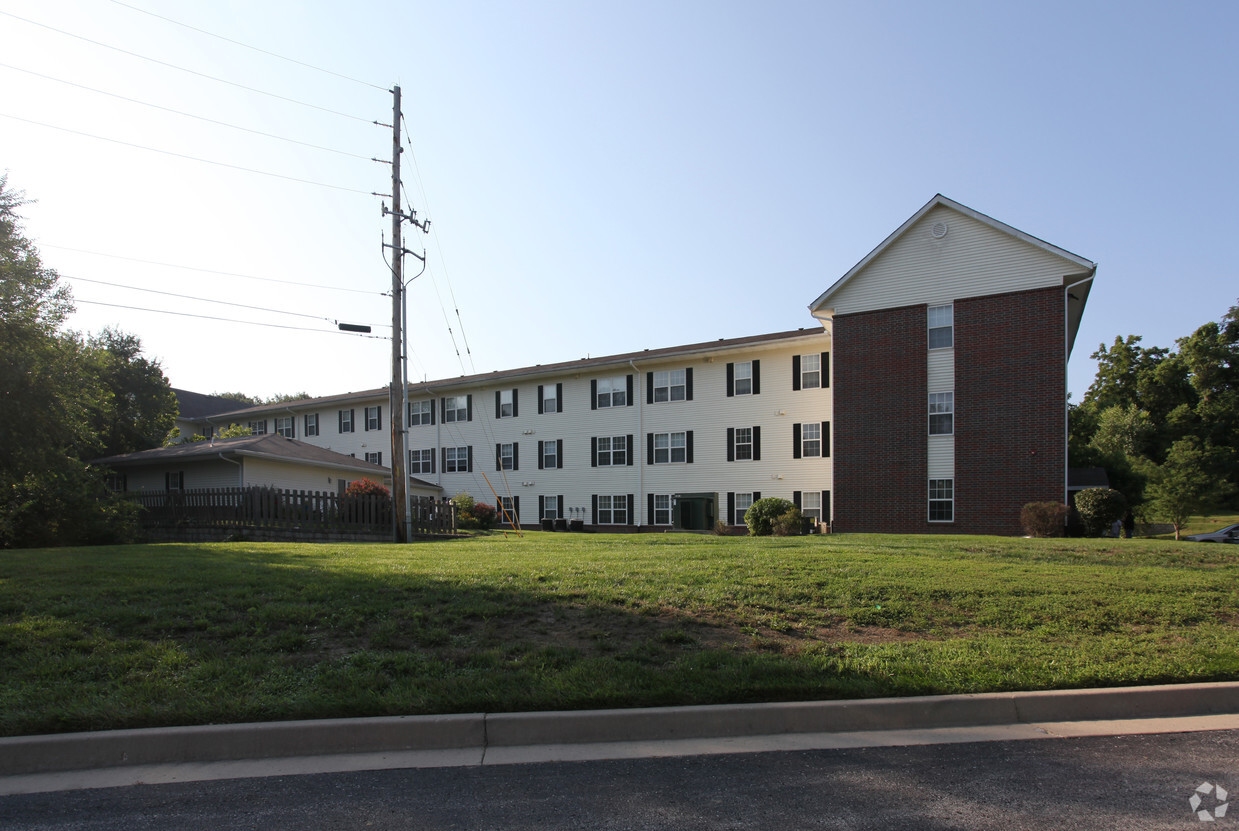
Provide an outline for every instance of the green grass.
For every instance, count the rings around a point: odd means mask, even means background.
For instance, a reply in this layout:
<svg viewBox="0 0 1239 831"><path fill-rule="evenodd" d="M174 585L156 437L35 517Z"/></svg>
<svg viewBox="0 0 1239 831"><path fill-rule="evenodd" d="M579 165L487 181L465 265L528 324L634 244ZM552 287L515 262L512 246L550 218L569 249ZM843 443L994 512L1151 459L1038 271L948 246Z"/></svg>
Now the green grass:
<svg viewBox="0 0 1239 831"><path fill-rule="evenodd" d="M840 536L750 539L679 535L581 535L529 533L410 545L185 544L0 552L0 735L181 724L372 715L643 706L929 694L1239 679L1239 547L1138 540L1031 540L979 537Z"/></svg>

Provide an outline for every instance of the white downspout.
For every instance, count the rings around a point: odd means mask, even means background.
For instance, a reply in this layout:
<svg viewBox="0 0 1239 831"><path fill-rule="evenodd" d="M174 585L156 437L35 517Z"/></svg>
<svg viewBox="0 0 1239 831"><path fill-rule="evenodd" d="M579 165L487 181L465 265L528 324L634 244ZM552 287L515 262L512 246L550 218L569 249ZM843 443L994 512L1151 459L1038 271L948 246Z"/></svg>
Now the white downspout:
<svg viewBox="0 0 1239 831"><path fill-rule="evenodd" d="M631 359L629 363L636 373L638 382L634 386L634 391L637 395L638 433L634 442L638 447L629 448L629 453L635 454L638 476L638 492L637 503L634 507L634 511L640 515L646 504L643 481L644 463L644 454L637 452L637 448L644 446L643 420L643 404L644 396L640 394L641 386L641 371ZM637 522L637 528L640 529L642 522ZM652 516L647 518L652 525Z"/></svg>
<svg viewBox="0 0 1239 831"><path fill-rule="evenodd" d="M221 460L235 464L238 466L238 488L244 488L243 464L241 460L230 459L225 456L223 452L217 454Z"/></svg>
<svg viewBox="0 0 1239 831"><path fill-rule="evenodd" d="M1064 380L1066 397L1070 393L1066 370L1070 355L1070 315L1069 306L1071 289L1075 287L1092 281L1095 277L1095 269L1087 277L1074 283L1067 284L1064 288ZM1064 505L1070 505L1069 498L1069 409L1065 408L1063 418L1065 446L1064 451L1064 480L1063 501Z"/></svg>

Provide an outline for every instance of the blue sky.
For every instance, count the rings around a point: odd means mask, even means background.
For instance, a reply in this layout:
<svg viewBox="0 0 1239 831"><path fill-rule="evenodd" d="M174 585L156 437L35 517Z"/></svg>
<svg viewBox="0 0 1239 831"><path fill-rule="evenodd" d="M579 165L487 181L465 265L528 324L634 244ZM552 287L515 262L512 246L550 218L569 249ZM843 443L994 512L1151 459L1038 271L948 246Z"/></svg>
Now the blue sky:
<svg viewBox="0 0 1239 831"><path fill-rule="evenodd" d="M110 324L139 335L176 386L202 391L326 394L382 386L391 375L386 342L334 334L334 322L391 323L379 197L389 183L390 133L390 84L401 84L410 146L403 159L407 194L433 233L406 237L406 247L427 250L430 268L411 286L412 376L435 378L815 325L805 307L937 192L1100 264L1068 376L1078 401L1096 369L1088 354L1122 334L1142 334L1147 345L1169 346L1239 301L1231 243L1237 228L1239 5L1232 3L909 3L387 2L0 0L0 169L31 198L26 225L48 264L70 278L81 303L71 325L88 332ZM115 307L141 307L328 330L309 333ZM348 80L214 38L136 8L361 81ZM330 148L332 153L208 123L203 117ZM207 304L121 286L225 300L258 310ZM180 67L296 100L282 100L174 69ZM114 96L192 113L192 119Z"/></svg>

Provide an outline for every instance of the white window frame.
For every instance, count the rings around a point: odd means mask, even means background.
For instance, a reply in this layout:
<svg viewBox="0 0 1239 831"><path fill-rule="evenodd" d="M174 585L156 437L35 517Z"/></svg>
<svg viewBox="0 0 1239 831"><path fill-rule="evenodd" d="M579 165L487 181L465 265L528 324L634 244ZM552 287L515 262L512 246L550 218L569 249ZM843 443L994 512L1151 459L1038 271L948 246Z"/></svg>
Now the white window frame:
<svg viewBox="0 0 1239 831"><path fill-rule="evenodd" d="M555 439L542 442L542 459L543 469L556 469L559 467L558 462L558 443Z"/></svg>
<svg viewBox="0 0 1239 831"><path fill-rule="evenodd" d="M598 495L598 525L628 525L628 503L626 494Z"/></svg>
<svg viewBox="0 0 1239 831"><path fill-rule="evenodd" d="M542 497L543 509L543 515L540 519L554 520L559 519L558 512L558 495L551 495Z"/></svg>
<svg viewBox="0 0 1239 831"><path fill-rule="evenodd" d="M929 349L938 349L953 348L953 303L939 306L929 306L927 312L928 332L927 334Z"/></svg>
<svg viewBox="0 0 1239 831"><path fill-rule="evenodd" d="M954 522L954 478L949 478L929 479L928 500L928 521L932 523L949 523ZM935 519L935 506L939 509L939 516ZM947 515L940 515L944 507Z"/></svg>
<svg viewBox="0 0 1239 831"><path fill-rule="evenodd" d="M801 512L803 517L816 519L820 521L822 515L821 500L822 495L820 491L805 491L801 493ZM810 504L812 502L817 504Z"/></svg>
<svg viewBox="0 0 1239 831"><path fill-rule="evenodd" d="M381 430L381 405L377 405L372 407L365 407L364 411L365 427L366 431Z"/></svg>
<svg viewBox="0 0 1239 831"><path fill-rule="evenodd" d="M409 450L409 473L422 475L433 473L434 448L429 449Z"/></svg>
<svg viewBox="0 0 1239 831"><path fill-rule="evenodd" d="M732 519L734 525L744 525L745 521L744 517L748 510L752 505L754 501L752 492L746 492L744 493L734 493L734 510L735 514Z"/></svg>
<svg viewBox="0 0 1239 831"><path fill-rule="evenodd" d="M816 353L800 355L800 389L815 389L821 387L821 353Z"/></svg>
<svg viewBox="0 0 1239 831"><path fill-rule="evenodd" d="M652 399L654 403L681 401L686 400L686 369L654 371L653 375L653 390Z"/></svg>
<svg viewBox="0 0 1239 831"><path fill-rule="evenodd" d="M288 416L279 416L274 418L275 433L286 438L295 438L295 416L290 415Z"/></svg>
<svg viewBox="0 0 1239 831"><path fill-rule="evenodd" d="M928 430L930 436L947 435L953 435L953 417L954 413L953 398L953 392L929 393L928 412Z"/></svg>
<svg viewBox="0 0 1239 831"><path fill-rule="evenodd" d="M319 436L319 422L317 413L310 414L305 414L304 421L304 431L306 437Z"/></svg>
<svg viewBox="0 0 1239 831"><path fill-rule="evenodd" d="M463 422L468 420L468 401L467 396L461 395L459 396L446 396L444 399L444 419L444 423Z"/></svg>
<svg viewBox="0 0 1239 831"><path fill-rule="evenodd" d="M742 395L751 395L753 383L753 366L752 361L734 362L733 375L733 394L737 396Z"/></svg>
<svg viewBox="0 0 1239 831"><path fill-rule="evenodd" d="M184 471L168 472L166 482L167 488L167 492L181 492L185 490L184 483Z"/></svg>
<svg viewBox="0 0 1239 831"><path fill-rule="evenodd" d="M445 452L444 463L444 473L459 473L468 472L468 446L461 446L459 447L450 447L444 448Z"/></svg>
<svg viewBox="0 0 1239 831"><path fill-rule="evenodd" d="M339 415L340 433L354 433L353 414L353 410L348 410L340 410Z"/></svg>
<svg viewBox="0 0 1239 831"><path fill-rule="evenodd" d="M499 447L499 453L500 469L505 471L514 470L514 443L501 443Z"/></svg>
<svg viewBox="0 0 1239 831"><path fill-rule="evenodd" d="M806 458L821 457L822 441L822 424L818 422L806 422L801 424L801 456Z"/></svg>
<svg viewBox="0 0 1239 831"><path fill-rule="evenodd" d="M654 494L654 512L650 522L655 525L672 525L671 494Z"/></svg>
<svg viewBox="0 0 1239 831"><path fill-rule="evenodd" d="M429 425L433 423L434 400L427 401L420 401L410 402L409 407L409 426Z"/></svg>
<svg viewBox="0 0 1239 831"><path fill-rule="evenodd" d="M515 408L514 401L514 391L511 389L504 389L499 391L499 418L506 418L513 417Z"/></svg>
<svg viewBox="0 0 1239 831"><path fill-rule="evenodd" d="M598 379L597 385L596 408L620 407L627 406L627 375L616 376Z"/></svg>
<svg viewBox="0 0 1239 831"><path fill-rule="evenodd" d="M627 436L603 436L597 438L597 466L626 466L630 450L627 446ZM606 453L606 461L604 461L603 453ZM604 442L607 444L604 450Z"/></svg>
<svg viewBox="0 0 1239 831"><path fill-rule="evenodd" d="M666 464L685 463L687 453L686 432L654 433L654 464Z"/></svg>
<svg viewBox="0 0 1239 831"><path fill-rule="evenodd" d="M382 466L382 451L377 452L365 452L365 461Z"/></svg>
<svg viewBox="0 0 1239 831"><path fill-rule="evenodd" d="M749 461L753 460L754 451L753 432L753 427L738 427L734 429L734 443L733 456L736 461Z"/></svg>
<svg viewBox="0 0 1239 831"><path fill-rule="evenodd" d="M557 386L554 382L543 386L542 401L542 413L554 413L558 412Z"/></svg>
<svg viewBox="0 0 1239 831"><path fill-rule="evenodd" d="M515 509L514 501L514 497L510 496L499 496L496 504L499 522L502 524L509 521L514 524L519 524L520 520Z"/></svg>
<svg viewBox="0 0 1239 831"><path fill-rule="evenodd" d="M265 418L260 420L252 421L248 421L248 427L252 436L265 435L267 432L267 422Z"/></svg>

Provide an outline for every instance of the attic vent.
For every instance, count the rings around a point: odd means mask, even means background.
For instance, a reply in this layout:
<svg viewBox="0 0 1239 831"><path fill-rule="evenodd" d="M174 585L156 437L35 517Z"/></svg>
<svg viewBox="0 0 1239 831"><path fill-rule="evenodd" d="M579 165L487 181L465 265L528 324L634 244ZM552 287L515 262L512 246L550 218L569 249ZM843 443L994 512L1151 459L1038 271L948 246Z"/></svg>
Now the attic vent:
<svg viewBox="0 0 1239 831"><path fill-rule="evenodd" d="M939 221L934 224L931 229L931 235L936 239L942 239L947 235L948 229L948 225L944 222Z"/></svg>

